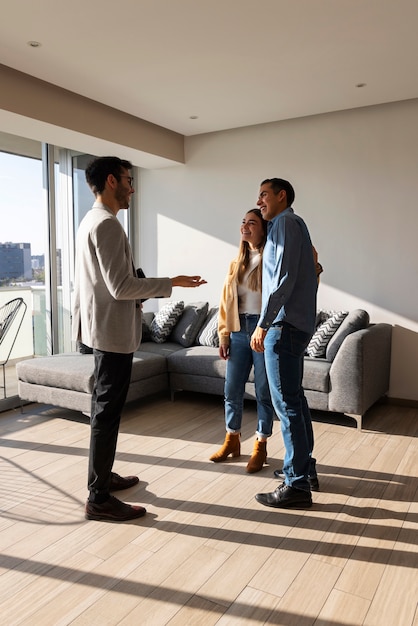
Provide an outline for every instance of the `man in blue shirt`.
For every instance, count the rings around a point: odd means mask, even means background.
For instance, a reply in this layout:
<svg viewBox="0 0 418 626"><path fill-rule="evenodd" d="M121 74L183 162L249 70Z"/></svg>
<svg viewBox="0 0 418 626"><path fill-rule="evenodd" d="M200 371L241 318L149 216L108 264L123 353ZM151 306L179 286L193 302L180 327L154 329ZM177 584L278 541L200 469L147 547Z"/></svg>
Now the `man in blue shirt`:
<svg viewBox="0 0 418 626"><path fill-rule="evenodd" d="M310 413L302 386L304 354L315 328L316 308L317 278L310 236L304 221L290 208L294 200L293 186L284 179L274 178L264 180L261 184L257 204L265 220L269 221L267 240L263 255L262 309L258 325L252 336L251 347L257 352L265 352L265 363L274 409L280 420L285 449L283 466L284 482L274 492L256 495L257 501L264 505L280 508L304 508L312 506L311 488L312 480L317 482L315 461L312 456L313 444L313 431Z"/></svg>

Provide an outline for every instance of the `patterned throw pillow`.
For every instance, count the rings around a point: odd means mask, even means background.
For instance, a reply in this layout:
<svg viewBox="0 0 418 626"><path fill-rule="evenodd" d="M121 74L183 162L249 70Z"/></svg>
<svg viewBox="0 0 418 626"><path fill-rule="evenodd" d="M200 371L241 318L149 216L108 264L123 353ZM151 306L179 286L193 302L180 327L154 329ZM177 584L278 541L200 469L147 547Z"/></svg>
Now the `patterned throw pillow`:
<svg viewBox="0 0 418 626"><path fill-rule="evenodd" d="M348 311L341 311L337 312L331 311L329 312L321 311L321 319L326 318L317 328L308 345L306 352L308 356L316 358L325 358L327 345L348 314Z"/></svg>
<svg viewBox="0 0 418 626"><path fill-rule="evenodd" d="M368 327L370 320L368 312L361 309L357 309L350 311L347 316L332 338L327 346L326 353L326 359L329 361L333 361L338 351L346 337L350 334L357 331Z"/></svg>
<svg viewBox="0 0 418 626"><path fill-rule="evenodd" d="M184 301L171 301L162 307L159 312L156 313L150 325L150 333L152 341L156 343L163 343L167 340L173 329L183 312L184 308Z"/></svg>
<svg viewBox="0 0 418 626"><path fill-rule="evenodd" d="M199 345L213 347L219 347L218 328L218 306L210 309L206 320L200 332L197 337L196 342Z"/></svg>
<svg viewBox="0 0 418 626"><path fill-rule="evenodd" d="M186 305L182 315L172 332L170 340L180 344L185 347L192 346L201 327L207 316L209 307L208 302L194 302Z"/></svg>

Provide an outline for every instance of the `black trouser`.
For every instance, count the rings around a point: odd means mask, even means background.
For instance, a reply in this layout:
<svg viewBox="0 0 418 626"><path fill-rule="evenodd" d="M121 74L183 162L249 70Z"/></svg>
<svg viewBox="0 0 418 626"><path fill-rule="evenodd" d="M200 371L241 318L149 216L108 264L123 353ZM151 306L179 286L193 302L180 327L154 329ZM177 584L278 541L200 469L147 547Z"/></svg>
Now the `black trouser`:
<svg viewBox="0 0 418 626"><path fill-rule="evenodd" d="M112 467L114 462L121 412L125 403L131 376L133 353L125 354L101 351L93 349L95 365L94 372L94 387L92 396L91 415L90 422L91 428L88 479L89 501L99 503L105 502L109 497L109 491Z"/></svg>

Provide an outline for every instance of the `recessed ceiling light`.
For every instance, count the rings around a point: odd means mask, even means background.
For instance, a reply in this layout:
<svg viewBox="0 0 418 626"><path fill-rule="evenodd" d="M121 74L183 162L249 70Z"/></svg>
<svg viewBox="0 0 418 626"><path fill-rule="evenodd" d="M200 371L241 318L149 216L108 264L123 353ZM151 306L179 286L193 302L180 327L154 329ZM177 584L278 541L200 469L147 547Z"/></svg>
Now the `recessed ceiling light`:
<svg viewBox="0 0 418 626"><path fill-rule="evenodd" d="M366 86L366 83L358 83L357 85L356 83L356 88L362 88Z"/></svg>
<svg viewBox="0 0 418 626"><path fill-rule="evenodd" d="M194 120L198 119L198 116L194 115L193 115L189 117L189 119Z"/></svg>
<svg viewBox="0 0 418 626"><path fill-rule="evenodd" d="M40 42L36 41L29 41L28 40L27 45L33 48L36 48L41 47L42 44Z"/></svg>

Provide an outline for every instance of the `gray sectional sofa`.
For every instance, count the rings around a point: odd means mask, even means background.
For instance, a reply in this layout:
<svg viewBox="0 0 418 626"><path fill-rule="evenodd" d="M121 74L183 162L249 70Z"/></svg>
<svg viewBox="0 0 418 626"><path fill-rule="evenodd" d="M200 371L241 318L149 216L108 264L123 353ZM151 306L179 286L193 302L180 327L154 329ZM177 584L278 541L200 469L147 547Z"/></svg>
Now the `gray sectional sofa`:
<svg viewBox="0 0 418 626"><path fill-rule="evenodd" d="M318 326L319 343L324 342L320 349L325 353L321 356L306 356L303 383L310 409L343 413L354 418L361 429L363 415L374 403L387 393L389 386L392 326L384 323L370 324L368 314L360 309L346 314L343 322L324 339L319 332L324 324ZM226 362L218 357L216 326L217 309L209 309L208 303L192 303L184 307L165 337L149 334L157 316L145 313L144 340L134 357L131 380L127 401L134 401L153 394L170 393L173 400L176 392L183 390L223 396ZM70 353L26 360L17 364L19 394L22 400L49 404L89 413L93 383L93 354ZM251 371L246 387L246 398L255 399L254 379Z"/></svg>

